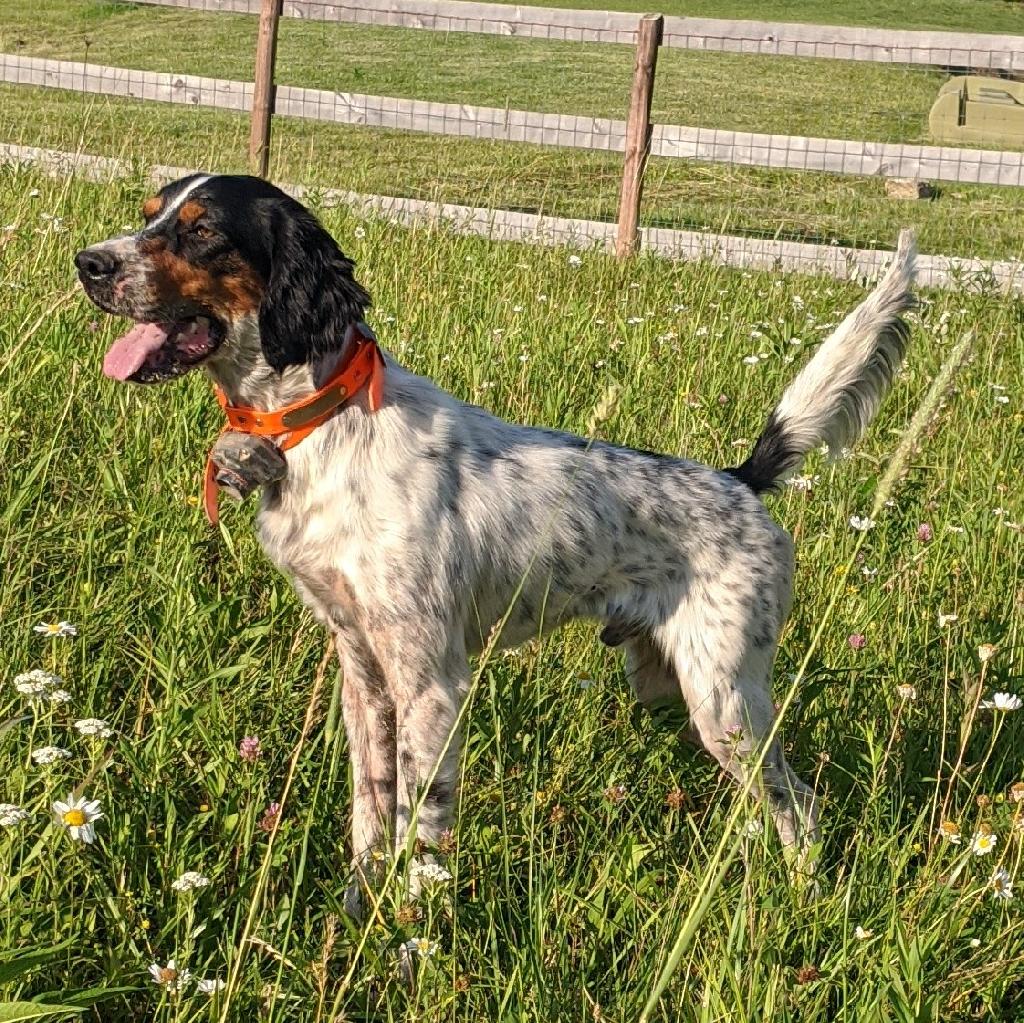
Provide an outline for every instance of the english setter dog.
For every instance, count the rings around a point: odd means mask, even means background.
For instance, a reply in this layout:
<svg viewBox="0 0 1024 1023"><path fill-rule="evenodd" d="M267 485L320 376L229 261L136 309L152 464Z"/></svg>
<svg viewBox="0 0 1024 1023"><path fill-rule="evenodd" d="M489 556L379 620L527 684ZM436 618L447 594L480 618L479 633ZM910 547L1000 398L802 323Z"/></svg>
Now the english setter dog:
<svg viewBox="0 0 1024 1023"><path fill-rule="evenodd" d="M577 617L602 622L602 641L624 649L629 681L642 705L684 699L694 733L725 770L740 779L773 726L772 666L791 602L795 558L791 539L760 501L822 443L835 452L854 442L869 424L901 363L910 332L900 315L913 305L914 244L904 231L891 266L879 284L821 345L785 391L745 463L729 470L506 421L452 396L378 352L362 322L371 300L353 276L353 264L309 211L278 188L252 177L192 175L167 186L145 203L142 229L86 248L75 257L80 279L94 304L136 322L104 358L106 375L143 384L168 380L202 365L240 422L294 406L320 415L319 424L291 448L230 428L211 452L221 482L239 492L263 483L257 526L262 547L335 640L343 671L343 709L352 773L351 844L357 880L375 850L435 847L453 821L460 753L458 718L471 681L469 661L500 627L499 646L515 645ZM791 769L776 738L751 785L766 802L784 845L797 854L816 838L815 794ZM377 360L369 386L333 383L368 344ZM360 884L353 883L346 905L359 912Z"/></svg>

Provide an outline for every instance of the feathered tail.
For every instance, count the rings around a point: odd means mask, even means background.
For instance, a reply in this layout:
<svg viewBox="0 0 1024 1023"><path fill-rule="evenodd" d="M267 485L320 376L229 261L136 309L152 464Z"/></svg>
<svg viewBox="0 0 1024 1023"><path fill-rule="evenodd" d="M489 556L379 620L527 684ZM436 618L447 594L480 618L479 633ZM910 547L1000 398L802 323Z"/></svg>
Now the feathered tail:
<svg viewBox="0 0 1024 1023"><path fill-rule="evenodd" d="M824 443L836 454L859 438L874 416L904 356L910 330L900 315L915 305L911 290L914 280L916 252L912 231L902 230L892 265L870 295L851 313L824 342L786 390L770 416L747 461L730 471L758 494L773 489L798 468L810 451Z"/></svg>

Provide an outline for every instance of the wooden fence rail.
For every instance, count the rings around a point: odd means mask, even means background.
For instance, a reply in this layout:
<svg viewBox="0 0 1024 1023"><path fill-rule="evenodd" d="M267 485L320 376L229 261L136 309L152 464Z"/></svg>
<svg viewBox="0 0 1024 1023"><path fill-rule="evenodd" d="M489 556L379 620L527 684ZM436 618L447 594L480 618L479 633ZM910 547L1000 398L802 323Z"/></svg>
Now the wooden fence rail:
<svg viewBox="0 0 1024 1023"><path fill-rule="evenodd" d="M965 183L1024 186L1024 153L741 132L695 127L653 125L650 151L652 156L768 168L890 178L909 177ZM463 137L617 152L625 150L626 121L564 114L553 114L301 88L277 85L274 113L306 119ZM249 112L255 90L251 83L5 54L0 54L0 81L193 106Z"/></svg>
<svg viewBox="0 0 1024 1023"><path fill-rule="evenodd" d="M409 226L425 226L498 240L569 246L581 250L613 251L616 232L614 223L565 218L428 201L284 184L284 188L299 199L313 194L323 206L345 206L364 216L378 216ZM707 260L723 266L827 274L840 279L872 280L879 276L893 253L887 251L658 228L640 228L640 248L672 259ZM951 289L993 287L1005 292L1024 295L1024 262L1013 260L989 260L922 254L918 260L918 279L921 286ZM74 175L97 182L126 177L138 172L127 160L0 143L0 165L33 167L60 178ZM155 187L195 172L195 169L154 165L146 175Z"/></svg>
<svg viewBox="0 0 1024 1023"><path fill-rule="evenodd" d="M663 47L712 51L1010 71L1024 71L1024 37L939 31L918 31L685 17L664 17ZM310 21L343 22L450 32L463 32L566 41L635 44L638 15L611 11L595 11L471 2L467 0L360 0L356 3L284 0L283 17ZM258 14L262 0L137 0L150 5L210 12Z"/></svg>

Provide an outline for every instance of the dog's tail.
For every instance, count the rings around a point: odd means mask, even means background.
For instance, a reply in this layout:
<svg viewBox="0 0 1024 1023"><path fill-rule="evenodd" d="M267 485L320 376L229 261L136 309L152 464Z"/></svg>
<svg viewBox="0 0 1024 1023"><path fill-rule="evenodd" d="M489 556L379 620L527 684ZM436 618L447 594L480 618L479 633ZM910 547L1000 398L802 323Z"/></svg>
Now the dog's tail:
<svg viewBox="0 0 1024 1023"><path fill-rule="evenodd" d="M902 230L892 265L870 295L851 313L824 342L786 390L768 420L749 458L740 466L727 470L759 494L773 489L798 468L811 450L825 442L834 457L857 440L873 418L901 363L909 338L909 328L900 315L915 305L912 291L916 254L913 232Z"/></svg>

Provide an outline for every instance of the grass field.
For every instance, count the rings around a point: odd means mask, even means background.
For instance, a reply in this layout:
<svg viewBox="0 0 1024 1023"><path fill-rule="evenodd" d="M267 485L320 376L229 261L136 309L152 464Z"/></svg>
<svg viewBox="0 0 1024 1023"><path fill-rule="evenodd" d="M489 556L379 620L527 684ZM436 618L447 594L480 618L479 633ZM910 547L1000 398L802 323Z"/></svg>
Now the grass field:
<svg viewBox="0 0 1024 1023"><path fill-rule="evenodd" d="M623 118L633 57L631 48L284 21L279 46L277 81L310 87ZM872 246L912 222L924 251L1003 258L1020 255L1024 224L1023 190L945 184L936 201L907 203L887 199L881 180L768 171L661 159L652 161L642 214L646 223ZM275 119L273 173L278 177L366 191L613 220L622 176L620 156L331 125L285 118ZM884 141L928 142L927 113L944 76L936 71L823 60L791 60L664 50L660 58L653 116L664 123ZM242 80L252 77L255 18L73 0L8 0L0 17L0 51L92 61L151 70L191 72ZM224 169L242 168L248 128L244 116L0 85L0 138L8 141L110 154L128 145L152 161ZM960 27L999 30L998 6L977 0ZM1012 21L1022 12L1009 6L1004 16ZM955 5L934 5L948 15Z"/></svg>
<svg viewBox="0 0 1024 1023"><path fill-rule="evenodd" d="M7 1000L88 1007L83 1018L108 1021L638 1020L673 946L679 960L651 1021L1018 1020L1024 1017L1024 933L1018 899L997 900L990 880L998 866L1019 877L1024 841L1012 785L1024 778L1024 715L977 709L994 691L1024 692L1024 505L1018 475L1024 455L1024 324L1018 303L993 295L929 294L916 317L909 363L865 442L834 468L812 463L813 490L788 489L769 503L798 541L797 601L776 668L778 696L809 656L784 728L790 761L822 794L826 814L819 900L810 903L790 890L775 840L704 757L682 744L672 716L653 720L635 708L619 661L582 625L480 665L470 708L461 813L449 882L414 908L389 895L376 922L361 931L342 915L348 780L323 636L259 553L249 527L253 507L226 508L224 533L212 535L196 505L202 457L218 426L216 406L200 378L145 391L109 384L98 367L116 328L77 293L70 261L78 246L133 224L146 188L131 180L104 187L0 169L0 661L4 676L0 755L4 800L26 810L24 821L0 813L0 988ZM584 431L611 383L623 388L602 436L724 465L739 461L794 369L862 290L822 279L726 271L643 258L625 267L592 253L576 268L566 253L400 229L333 210L324 215L377 300L371 319L390 351L456 393L515 419ZM874 529L858 534L847 521L872 509L876 485L931 382L967 329L976 335L970 359L919 438ZM76 844L52 818L51 804L71 792L100 802L95 845ZM147 967L172 959L195 978L234 980L230 997L155 986ZM11 678L36 667L62 675L71 703L28 703ZM399 945L419 936L437 943L411 996L395 977ZM79 737L74 720L103 717L116 734L106 739ZM66 619L78 637L46 639L33 626ZM248 764L238 754L242 737L259 736L263 756ZM72 756L41 767L30 753L53 744ZM172 883L192 869L210 885L180 894ZM283 824L272 847L262 824L275 801ZM975 856L971 837L991 828L995 850ZM960 845L939 836L944 819L959 827Z"/></svg>

